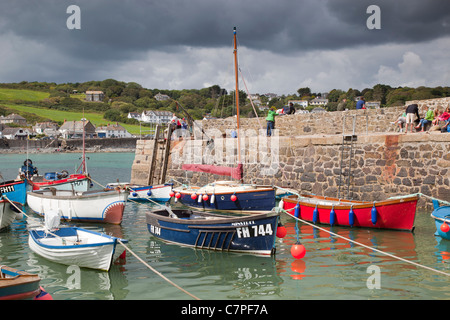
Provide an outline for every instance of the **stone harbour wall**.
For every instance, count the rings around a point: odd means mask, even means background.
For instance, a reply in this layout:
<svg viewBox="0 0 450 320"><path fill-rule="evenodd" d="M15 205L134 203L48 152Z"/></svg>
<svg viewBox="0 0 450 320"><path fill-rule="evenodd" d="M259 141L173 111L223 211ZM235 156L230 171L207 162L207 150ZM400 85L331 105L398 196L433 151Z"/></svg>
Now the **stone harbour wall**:
<svg viewBox="0 0 450 320"><path fill-rule="evenodd" d="M351 186L354 199L369 201L382 200L392 196L420 193L450 202L450 135L437 133L429 134L377 134L359 135L354 143L354 155L352 163L352 172L354 176ZM337 197L340 171L342 136L323 136L279 137L278 161L268 160L264 166L251 160L244 163L244 182L292 188L303 193ZM211 175L204 173L183 171L181 167L182 163L175 164L170 162L167 177L181 183L201 185L218 180L229 180L229 177ZM431 208L431 202L422 197L419 202L419 207ZM274 170L268 174L264 171L271 166ZM259 156L266 157L270 155L259 152ZM208 154L203 159L203 163L207 162ZM236 139L224 139L235 143ZM209 155L211 160L215 155Z"/></svg>
<svg viewBox="0 0 450 320"><path fill-rule="evenodd" d="M370 201L380 200L395 196L419 193L450 202L450 134L437 132L399 134L392 123L404 112L404 107L288 115L276 117L276 127L279 133L275 138L269 139L264 135L266 122L264 118L241 119L241 141L244 170L244 182L292 188L301 193L310 193L327 196L337 197L341 163L341 152L343 135L354 134L358 137L353 146L354 152L352 164L353 179L351 185L354 199ZM167 178L179 183L202 185L218 180L230 180L230 177L182 170L182 163L215 164L233 166L237 161L236 139L231 137L231 131L237 127L235 118L199 121L206 134L191 141L187 140L174 141L168 167ZM148 172L152 141L140 141L136 146L136 158L132 170L132 177L143 177ZM425 104L435 107L445 107L449 100L420 102L420 115L424 115L423 108ZM419 208L431 209L432 203L422 196L419 201ZM213 150L206 143L212 132L215 141ZM254 137L261 128L262 135Z"/></svg>

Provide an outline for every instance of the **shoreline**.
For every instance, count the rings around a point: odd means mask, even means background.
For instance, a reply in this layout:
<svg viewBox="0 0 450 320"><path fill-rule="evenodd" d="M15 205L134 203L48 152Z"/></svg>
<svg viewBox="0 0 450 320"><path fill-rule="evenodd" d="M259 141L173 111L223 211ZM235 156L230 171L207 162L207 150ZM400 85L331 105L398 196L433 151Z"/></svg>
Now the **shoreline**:
<svg viewBox="0 0 450 320"><path fill-rule="evenodd" d="M81 153L84 151L81 149L66 150L59 148L60 149L50 148L36 148L25 150L21 148L13 149L0 149L2 154L45 154L52 153L56 154L63 153ZM97 152L104 153L135 153L136 148L86 148L85 152L88 153L99 153Z"/></svg>

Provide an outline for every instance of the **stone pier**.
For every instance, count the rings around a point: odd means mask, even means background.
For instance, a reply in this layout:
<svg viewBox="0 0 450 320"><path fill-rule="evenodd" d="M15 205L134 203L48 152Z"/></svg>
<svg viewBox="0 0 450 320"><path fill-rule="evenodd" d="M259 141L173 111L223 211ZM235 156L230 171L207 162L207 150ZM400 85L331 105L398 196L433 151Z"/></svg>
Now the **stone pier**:
<svg viewBox="0 0 450 320"><path fill-rule="evenodd" d="M405 134L396 132L391 122L397 120L404 107L386 109L360 110L314 114L301 114L280 116L275 124L279 135L272 138L259 135L257 130L265 125L264 119L244 119L241 123L241 146L244 169L244 182L293 188L300 192L334 197L338 196L342 140L343 134L355 133L357 140L353 143L354 153L352 164L353 180L351 187L355 199L370 201L381 200L393 196L419 193L450 202L450 134L437 132ZM229 180L229 177L209 175L204 173L183 171L182 163L197 163L227 165L234 166L237 160L237 139L230 138L229 132L234 128L232 119L202 121L206 134L216 132L214 147L206 144L207 137L176 141L173 145L167 173L167 180L173 179L177 182L196 185L201 185L218 180ZM136 144L136 156L132 171L132 182L139 183L139 177L143 178L148 170L148 160L151 153L152 140L142 140ZM424 197L420 197L419 208L431 209L431 202ZM353 120L357 124L353 133Z"/></svg>

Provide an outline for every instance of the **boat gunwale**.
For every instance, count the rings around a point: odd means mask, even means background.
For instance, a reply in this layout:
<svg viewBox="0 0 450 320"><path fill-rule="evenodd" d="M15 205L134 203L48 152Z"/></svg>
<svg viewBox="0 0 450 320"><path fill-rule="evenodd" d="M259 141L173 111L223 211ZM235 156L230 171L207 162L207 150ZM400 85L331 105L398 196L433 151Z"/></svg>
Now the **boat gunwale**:
<svg viewBox="0 0 450 320"><path fill-rule="evenodd" d="M45 229L34 229L29 231L29 234L35 243L41 247L51 250L65 249L69 249L71 250L88 248L93 247L97 247L111 245L115 246L117 244L117 240L119 240L123 243L127 243L128 240L96 232L91 230L75 227L71 227L69 228L74 229L78 232L79 231L89 233L100 237L104 237L110 240L109 242L104 242L84 244L59 245L51 245L43 243L39 240L43 238L38 236L37 231L41 231L45 232ZM56 237L64 238L63 236L55 235L49 232L48 237L51 238L58 238Z"/></svg>
<svg viewBox="0 0 450 320"><path fill-rule="evenodd" d="M283 202L293 203L298 204L309 207L315 207L323 209L330 209L332 206L336 210L340 209L345 210L352 208L355 209L359 209L372 208L373 206L378 207L403 203L418 201L419 197L415 195L410 197L398 199L389 199L378 201L374 201L372 202L368 201L350 200L327 197L308 195L302 195L301 198L305 198L313 200L322 201L329 201L331 204L321 204L299 200L297 195L292 195L282 198ZM340 202L338 203L331 203L333 202ZM347 203L341 203L343 202L349 202Z"/></svg>
<svg viewBox="0 0 450 320"><path fill-rule="evenodd" d="M267 211L260 213L242 216L229 216L216 214L208 212L188 210L177 210L180 211L189 211L196 215L205 216L211 216L217 219L191 219L175 218L168 216L163 216L154 212L161 212L163 211L168 212L165 210L152 210L146 213L146 218L150 217L167 222L169 222L187 225L202 225L221 224L238 223L259 220L267 218L278 217L279 215L272 211ZM235 226L239 228L239 225Z"/></svg>
<svg viewBox="0 0 450 320"><path fill-rule="evenodd" d="M44 194L44 192L48 192L51 190L45 189L39 189L41 190L31 191L27 192L27 197L31 195L41 199L60 200L73 200L94 199L106 195L112 198L118 196L121 198L125 195L129 195L129 191L117 191L113 189L103 190L91 190L82 192L81 194L63 195ZM60 192L69 193L74 191L68 190L56 190L56 193ZM126 199L121 199L117 201L126 201Z"/></svg>

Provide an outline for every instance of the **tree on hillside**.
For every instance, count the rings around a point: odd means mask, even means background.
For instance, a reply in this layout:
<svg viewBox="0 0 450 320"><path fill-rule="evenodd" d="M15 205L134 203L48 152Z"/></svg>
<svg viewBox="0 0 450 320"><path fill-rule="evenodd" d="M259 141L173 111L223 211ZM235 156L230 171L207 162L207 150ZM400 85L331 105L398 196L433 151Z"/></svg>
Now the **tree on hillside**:
<svg viewBox="0 0 450 320"><path fill-rule="evenodd" d="M297 90L297 94L298 93L300 97L307 96L311 96L311 91L309 87L304 87L306 88L300 88Z"/></svg>

